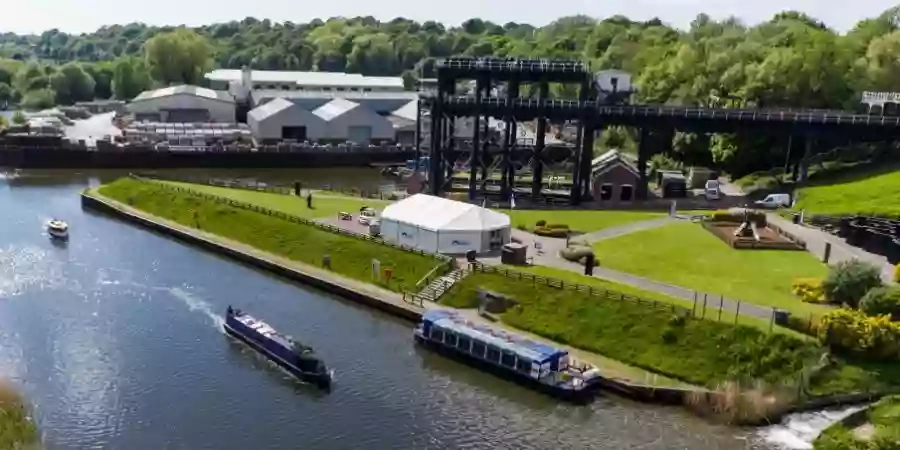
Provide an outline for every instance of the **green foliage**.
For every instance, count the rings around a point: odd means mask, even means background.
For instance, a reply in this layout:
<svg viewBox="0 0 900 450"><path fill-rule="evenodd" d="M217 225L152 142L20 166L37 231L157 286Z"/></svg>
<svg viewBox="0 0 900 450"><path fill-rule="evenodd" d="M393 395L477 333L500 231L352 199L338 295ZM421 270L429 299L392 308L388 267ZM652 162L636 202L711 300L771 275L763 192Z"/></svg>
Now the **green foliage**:
<svg viewBox="0 0 900 450"><path fill-rule="evenodd" d="M22 125L26 124L28 120L24 113L20 110L16 110L18 111L15 111L12 117L12 122L17 125Z"/></svg>
<svg viewBox="0 0 900 450"><path fill-rule="evenodd" d="M579 348L596 352L631 365L699 385L712 386L727 380L762 379L775 382L793 378L806 363L817 358L819 350L816 346L793 337L775 333L767 334L758 329L692 318L674 319L669 309L654 309L645 304L593 296L585 292L556 288L527 280L518 280L501 275L476 272L457 283L442 299L442 303L452 306L471 306L481 288L506 295L520 303L520 307L511 310L501 316L503 323Z"/></svg>
<svg viewBox="0 0 900 450"><path fill-rule="evenodd" d="M200 84L206 71L211 65L212 47L206 38L189 29L181 28L174 31L158 34L145 43L145 59L148 67L154 79L166 85L175 84Z"/></svg>
<svg viewBox="0 0 900 450"><path fill-rule="evenodd" d="M845 424L840 422L826 429L814 442L814 450L897 450L900 446L900 396L894 395L883 398L870 407L858 421L871 426L872 430L872 438L864 439L859 437ZM851 426L857 425L854 422Z"/></svg>
<svg viewBox="0 0 900 450"><path fill-rule="evenodd" d="M862 261L853 259L853 260L842 261L832 266L822 285L826 297L830 302L844 304L856 308L863 297L870 289L882 286L879 269Z"/></svg>
<svg viewBox="0 0 900 450"><path fill-rule="evenodd" d="M130 100L151 87L151 80L145 64L142 60L132 57L118 59L115 63L113 71L111 90L114 97L118 99L126 100Z"/></svg>
<svg viewBox="0 0 900 450"><path fill-rule="evenodd" d="M847 352L851 354L876 360L895 360L900 357L900 323L891 322L889 317L869 317L858 311L847 309L839 309L826 314L821 319L818 326L818 336L821 342L827 345L837 352Z"/></svg>
<svg viewBox="0 0 900 450"><path fill-rule="evenodd" d="M868 291L859 304L860 309L868 315L875 317L887 315L895 319L900 317L900 288L894 286L877 287Z"/></svg>
<svg viewBox="0 0 900 450"><path fill-rule="evenodd" d="M8 121L6 117L7 116L0 116L0 130L4 129L4 128L8 127Z"/></svg>
<svg viewBox="0 0 900 450"><path fill-rule="evenodd" d="M815 278L798 278L793 281L791 287L791 292L803 301L809 303L824 303L827 301L822 283L822 280Z"/></svg>
<svg viewBox="0 0 900 450"><path fill-rule="evenodd" d="M69 63L62 66L55 72L51 78L51 85L54 92L55 90L55 102L59 104L72 104L78 101L89 101L94 99L94 95L96 83L92 76L86 72L81 64L75 63Z"/></svg>
<svg viewBox="0 0 900 450"><path fill-rule="evenodd" d="M393 272L390 284L384 287L396 291L411 287L439 263L433 257L405 251L356 238L327 231L314 226L294 223L260 213L241 209L201 197L164 188L156 184L125 178L103 186L99 190L100 194L149 213L186 226L196 227L198 223L202 230L290 259L321 268L323 255L330 255L332 271L341 275L365 282L373 282L371 267L373 258L379 260L382 268L392 268Z"/></svg>

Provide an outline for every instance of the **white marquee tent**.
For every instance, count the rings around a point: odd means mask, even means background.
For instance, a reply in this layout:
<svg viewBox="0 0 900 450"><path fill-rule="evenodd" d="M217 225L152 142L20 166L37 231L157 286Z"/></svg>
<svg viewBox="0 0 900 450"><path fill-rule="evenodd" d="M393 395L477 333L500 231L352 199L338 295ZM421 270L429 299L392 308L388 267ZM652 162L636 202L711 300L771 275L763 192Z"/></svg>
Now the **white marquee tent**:
<svg viewBox="0 0 900 450"><path fill-rule="evenodd" d="M510 216L475 205L423 194L417 194L385 207L381 215L381 233L384 238L399 244L417 248L424 251L451 254L462 254L472 250L482 253L499 248L510 240Z"/></svg>

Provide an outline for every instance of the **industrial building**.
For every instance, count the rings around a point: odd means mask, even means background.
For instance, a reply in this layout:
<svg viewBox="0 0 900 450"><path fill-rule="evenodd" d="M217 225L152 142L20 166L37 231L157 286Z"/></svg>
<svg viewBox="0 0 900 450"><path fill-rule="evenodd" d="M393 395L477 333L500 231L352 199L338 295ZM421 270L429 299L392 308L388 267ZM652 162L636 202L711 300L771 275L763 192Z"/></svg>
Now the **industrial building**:
<svg viewBox="0 0 900 450"><path fill-rule="evenodd" d="M347 73L329 72L280 71L252 70L248 68L242 69L217 69L207 73L205 77L213 88L225 90L233 90L233 94L238 95L236 88L240 87L254 91L260 90L293 91L346 92L404 92L403 78L399 77L373 77Z"/></svg>
<svg viewBox="0 0 900 450"><path fill-rule="evenodd" d="M473 250L477 253L484 253L497 250L510 241L510 220L509 216L476 205L424 194L417 194L385 207L381 214L381 234L387 240L429 252L452 254L464 254Z"/></svg>
<svg viewBox="0 0 900 450"><path fill-rule="evenodd" d="M212 122L231 123L235 122L236 103L232 95L224 91L220 91L189 85L181 85L143 92L130 102L127 107L129 112L133 113L137 121L182 122Z"/></svg>

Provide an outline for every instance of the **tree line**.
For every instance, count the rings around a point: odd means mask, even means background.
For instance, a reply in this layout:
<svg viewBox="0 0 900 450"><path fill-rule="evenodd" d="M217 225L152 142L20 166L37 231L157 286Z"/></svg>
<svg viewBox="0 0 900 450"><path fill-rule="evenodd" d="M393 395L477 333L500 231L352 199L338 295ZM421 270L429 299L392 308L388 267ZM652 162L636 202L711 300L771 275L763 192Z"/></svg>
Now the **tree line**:
<svg viewBox="0 0 900 450"><path fill-rule="evenodd" d="M212 67L288 70L346 71L376 76L402 76L410 86L418 76L431 76L435 59L456 55L516 57L575 58L589 62L594 70L616 68L632 72L638 91L636 101L650 103L815 108L853 108L863 90L900 91L900 22L897 7L873 18L862 20L848 33L837 33L812 17L796 12L781 12L766 22L750 27L736 19L714 20L702 13L685 30L674 29L657 19L641 22L618 16L600 20L584 16L563 17L541 28L513 22L501 24L474 18L452 28L431 20L421 23L401 18L383 22L367 17L315 20L304 24L248 19L199 27L152 27L141 24L112 25L81 36L50 30L38 35L0 34L0 102L35 108L97 98L129 99L148 88L176 83L203 84L203 74ZM689 164L715 164L742 173L769 167L774 159L785 155L784 145L756 136L719 135L705 136L678 133L674 137L674 157ZM603 136L605 144L627 146L634 143L633 131L612 129ZM559 86L552 87L557 97L575 95ZM751 145L759 150L748 154L737 150Z"/></svg>

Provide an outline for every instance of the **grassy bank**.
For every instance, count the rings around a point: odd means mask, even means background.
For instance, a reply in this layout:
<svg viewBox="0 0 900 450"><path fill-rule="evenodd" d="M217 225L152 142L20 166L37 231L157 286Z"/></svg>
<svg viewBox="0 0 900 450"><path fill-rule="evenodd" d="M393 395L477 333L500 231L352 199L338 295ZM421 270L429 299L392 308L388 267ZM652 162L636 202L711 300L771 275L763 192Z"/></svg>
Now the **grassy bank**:
<svg viewBox="0 0 900 450"><path fill-rule="evenodd" d="M839 423L828 428L814 441L814 449L819 450L894 450L900 447L900 396L891 396L884 398L875 404L861 417L860 424L850 423Z"/></svg>
<svg viewBox="0 0 900 450"><path fill-rule="evenodd" d="M862 174L837 180L828 185L814 186L801 189L795 209L803 209L810 213L839 216L858 214L896 217L900 215L900 204L884 200L900 198L900 170L883 173Z"/></svg>
<svg viewBox="0 0 900 450"><path fill-rule="evenodd" d="M313 192L313 209L307 208L306 198L260 191L179 182L165 181L169 185L181 187L213 195L224 197L243 202L252 203L267 208L309 219L336 217L339 212L347 212L356 214L362 206L368 206L380 210L391 202L374 199L355 198L328 192Z"/></svg>
<svg viewBox="0 0 900 450"><path fill-rule="evenodd" d="M714 293L764 306L775 307L803 316L829 311L827 306L804 303L790 293L790 285L795 278L825 278L828 268L807 252L770 250L735 250L696 223L681 222L598 242L593 246L601 266L702 292Z"/></svg>
<svg viewBox="0 0 900 450"><path fill-rule="evenodd" d="M35 450L39 448L38 442L39 438L37 431L21 398L12 388L0 384L0 449L4 450L23 449Z"/></svg>
<svg viewBox="0 0 900 450"><path fill-rule="evenodd" d="M809 342L783 334L766 334L755 328L690 318L680 318L669 309L658 309L628 301L602 299L583 292L561 289L510 278L502 275L476 272L458 283L441 301L448 306L467 308L477 306L477 290L483 289L507 295L519 302L519 306L502 315L502 321L511 326L578 348L594 352L625 363L697 385L714 387L727 380L758 379L777 382L794 380L799 370L819 354L819 348Z"/></svg>
<svg viewBox="0 0 900 450"><path fill-rule="evenodd" d="M510 216L513 227L523 227L529 230L533 228L536 222L542 220L549 224L566 224L573 232L592 232L636 222L664 217L668 214L657 212L635 211L576 210L540 210L504 209L499 211Z"/></svg>
<svg viewBox="0 0 900 450"><path fill-rule="evenodd" d="M373 258L379 260L382 268L391 268L393 272L390 283L377 283L396 292L411 287L439 263L430 256L405 251L373 242L327 231L315 226L295 223L260 213L237 208L205 198L167 188L156 183L124 178L98 188L100 194L146 212L186 226L195 227L260 249L284 257L321 268L323 255L331 255L331 270L346 277L374 284L371 266Z"/></svg>

